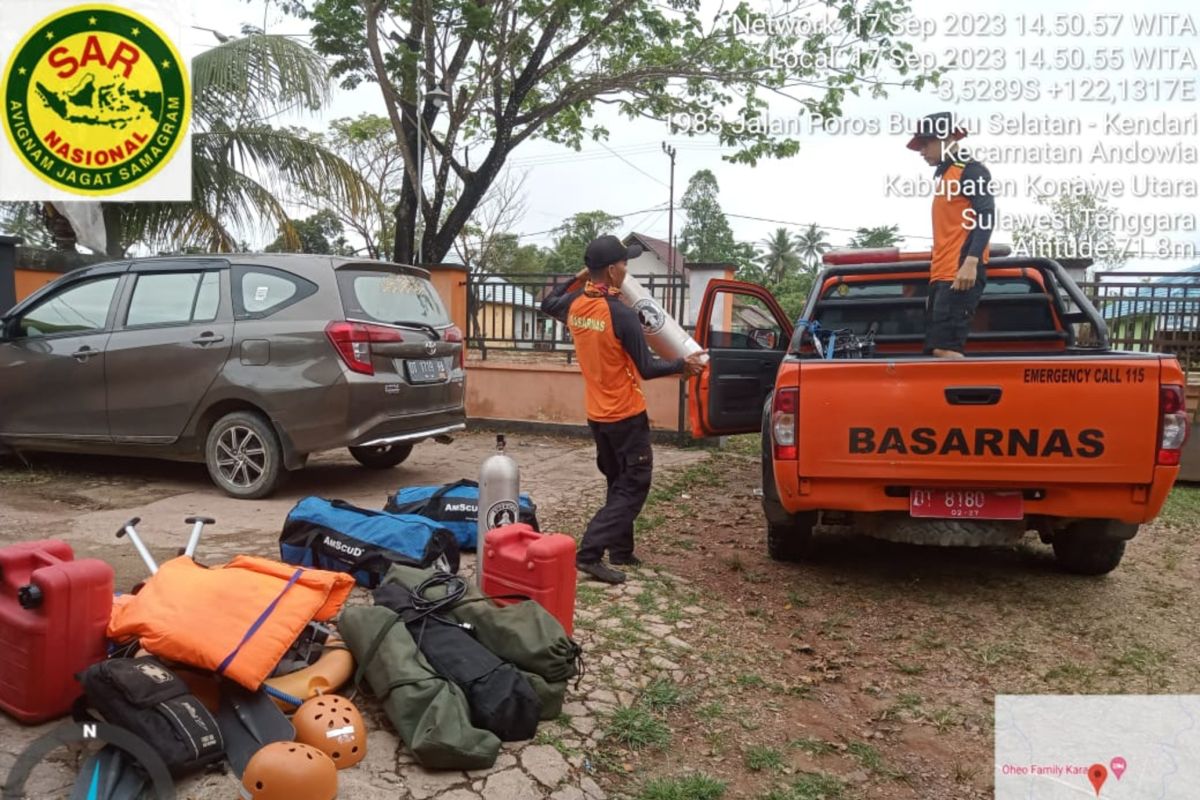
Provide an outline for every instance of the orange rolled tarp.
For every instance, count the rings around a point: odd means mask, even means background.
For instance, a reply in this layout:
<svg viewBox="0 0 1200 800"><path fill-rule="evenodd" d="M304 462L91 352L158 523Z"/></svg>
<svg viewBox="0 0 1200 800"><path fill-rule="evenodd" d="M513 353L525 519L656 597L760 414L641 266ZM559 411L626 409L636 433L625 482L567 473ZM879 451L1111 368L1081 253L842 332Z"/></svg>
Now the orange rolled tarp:
<svg viewBox="0 0 1200 800"><path fill-rule="evenodd" d="M199 566L186 556L166 561L137 594L118 597L113 608L107 636L121 643L138 638L142 647L156 656L218 673L254 691L272 671L310 621L327 621L339 612L355 583L349 574L297 567L258 557L238 556L224 566L209 568Z"/></svg>

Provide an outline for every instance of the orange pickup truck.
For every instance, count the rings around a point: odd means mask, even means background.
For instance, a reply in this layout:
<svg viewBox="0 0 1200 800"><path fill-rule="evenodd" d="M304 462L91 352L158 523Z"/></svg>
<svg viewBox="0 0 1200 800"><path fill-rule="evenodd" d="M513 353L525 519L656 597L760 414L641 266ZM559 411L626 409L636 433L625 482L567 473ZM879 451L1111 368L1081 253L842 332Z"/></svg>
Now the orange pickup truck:
<svg viewBox="0 0 1200 800"><path fill-rule="evenodd" d="M929 261L910 260L893 250L881 264L876 250L830 254L795 328L769 291L755 284L715 280L708 285L697 319L697 341L710 352L710 368L691 385L690 412L693 435L706 437L762 431L763 495L769 556L779 560L802 559L816 525L846 525L868 535L904 542L945 545L1009 545L1035 530L1069 572L1096 575L1114 570L1140 524L1155 519L1175 480L1188 425L1184 403L1184 377L1174 356L1110 350L1104 320L1058 263L1044 259L996 258L989 263L987 284L969 337L965 360L943 360L922 355ZM851 347L834 346L820 331L835 332Z"/></svg>

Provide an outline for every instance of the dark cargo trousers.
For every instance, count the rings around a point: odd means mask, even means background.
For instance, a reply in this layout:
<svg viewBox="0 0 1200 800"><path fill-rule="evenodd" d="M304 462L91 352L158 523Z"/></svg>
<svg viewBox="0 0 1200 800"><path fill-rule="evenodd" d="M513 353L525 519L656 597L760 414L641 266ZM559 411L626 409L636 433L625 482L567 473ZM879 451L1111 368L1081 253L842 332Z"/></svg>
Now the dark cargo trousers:
<svg viewBox="0 0 1200 800"><path fill-rule="evenodd" d="M651 485L653 461L648 416L644 413L616 422L588 422L597 447L597 464L607 481L608 489L606 502L589 523L577 554L577 563L594 563L601 560L607 549L611 560L622 561L632 556L634 549L634 522L646 501Z"/></svg>

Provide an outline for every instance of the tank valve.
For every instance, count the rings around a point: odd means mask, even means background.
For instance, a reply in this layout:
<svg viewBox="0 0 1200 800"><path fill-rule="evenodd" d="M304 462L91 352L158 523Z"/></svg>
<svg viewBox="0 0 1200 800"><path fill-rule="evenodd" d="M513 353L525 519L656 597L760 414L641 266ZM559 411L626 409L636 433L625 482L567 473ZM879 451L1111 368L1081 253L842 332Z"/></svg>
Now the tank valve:
<svg viewBox="0 0 1200 800"><path fill-rule="evenodd" d="M18 601L22 608L29 610L35 609L41 605L44 599L42 591L40 587L31 584L20 588L18 591Z"/></svg>

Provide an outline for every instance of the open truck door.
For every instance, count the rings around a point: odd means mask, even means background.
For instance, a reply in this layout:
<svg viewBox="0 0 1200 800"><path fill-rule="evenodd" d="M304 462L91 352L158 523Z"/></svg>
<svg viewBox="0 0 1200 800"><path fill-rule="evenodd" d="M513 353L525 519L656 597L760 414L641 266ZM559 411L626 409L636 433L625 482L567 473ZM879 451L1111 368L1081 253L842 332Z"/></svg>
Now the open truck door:
<svg viewBox="0 0 1200 800"><path fill-rule="evenodd" d="M714 278L707 286L697 318L695 336L699 344L709 352L709 367L697 378L692 379L689 395L689 414L693 436L700 437L752 433L760 430L763 404L774 387L777 372L789 346L794 326L770 292L760 285Z"/></svg>

